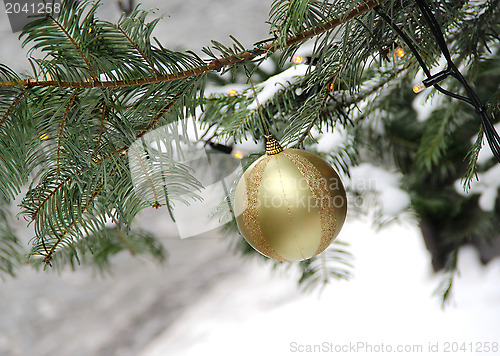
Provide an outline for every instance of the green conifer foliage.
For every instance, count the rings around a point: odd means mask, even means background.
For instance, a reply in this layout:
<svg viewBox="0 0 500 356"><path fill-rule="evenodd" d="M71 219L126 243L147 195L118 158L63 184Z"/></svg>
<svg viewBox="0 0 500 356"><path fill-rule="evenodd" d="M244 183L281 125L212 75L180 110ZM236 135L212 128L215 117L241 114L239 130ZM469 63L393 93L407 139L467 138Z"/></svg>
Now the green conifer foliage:
<svg viewBox="0 0 500 356"><path fill-rule="evenodd" d="M176 198L167 192L165 201L146 202L135 194L126 156L132 144L153 130L170 123L183 123L194 117L220 141L262 140L264 129L262 118L284 146L316 150L315 132L346 131L346 138L335 150L322 154L338 170L348 175L352 167L363 161L403 173L402 187L412 197L409 209L416 215L433 258L433 268L454 271L458 248L471 241L490 241L497 237L500 206L497 198L492 210L481 209L479 194L460 194L456 182L465 177L465 188L474 185L474 176L488 173L496 164L493 158L476 163L483 136L479 118L467 104L444 96L426 120L419 120L412 103L415 97L409 85L420 72L420 64L391 25L396 25L410 38L419 54L434 74L443 60L434 36L414 0L274 0L270 9L271 37L255 44L254 48L245 48L233 37L228 45L215 41L204 49L204 59L190 51L180 52L167 49L150 35L160 19L138 8L114 24L96 18L97 4L90 1L64 1L60 13L44 15L27 25L20 36L24 46L30 49L31 74L23 77L0 63L0 270L11 274L19 262L61 266L89 262L105 268L109 262L109 257L125 249L164 260L166 252L151 235L131 229L131 223L141 209L164 206L171 212ZM500 106L500 69L499 34L500 0L460 1L426 1L440 25L454 61L485 104L495 124ZM326 280L325 276L348 278L349 255L339 243L326 256L300 264L305 282ZM308 48L309 67L296 80L286 82L259 106L251 105L255 98L247 77L253 75L257 92L264 89L268 80L288 69L294 53ZM9 206L25 186L30 186L21 203L22 214L36 230L26 258L9 226ZM205 86L225 84L217 72L232 72L230 82L240 82L248 88L235 94L204 95ZM180 168L171 182L181 191L194 191L199 185L188 170ZM464 89L451 77L440 84L452 92L465 95ZM263 61L275 61L275 72L269 73L259 67ZM402 59L393 54L396 45L402 46L407 54ZM443 95L430 88L425 94L431 99ZM117 225L114 229L105 225L109 218ZM151 180L151 186L161 186L162 182ZM389 16L390 24L378 14ZM249 249L241 242L241 250Z"/></svg>

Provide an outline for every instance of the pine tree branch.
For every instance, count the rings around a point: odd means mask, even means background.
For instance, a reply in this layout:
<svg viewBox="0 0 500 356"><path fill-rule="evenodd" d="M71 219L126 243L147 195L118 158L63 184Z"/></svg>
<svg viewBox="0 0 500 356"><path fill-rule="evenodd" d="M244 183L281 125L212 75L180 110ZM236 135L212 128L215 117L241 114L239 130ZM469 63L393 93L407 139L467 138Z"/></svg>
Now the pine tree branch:
<svg viewBox="0 0 500 356"><path fill-rule="evenodd" d="M66 30L59 21L56 20L53 16L49 15L46 16L51 19L71 42L82 58L85 62L93 76L93 80L97 82L98 78L91 65L90 62L83 52L80 47L74 39Z"/></svg>
<svg viewBox="0 0 500 356"><path fill-rule="evenodd" d="M29 214L29 217L32 221L35 220L38 215L39 212L44 205L49 201L51 197L55 195L64 184L66 182L70 180L70 177L68 176L46 196L44 200L36 202L39 203L39 204L35 210Z"/></svg>
<svg viewBox="0 0 500 356"><path fill-rule="evenodd" d="M115 231L119 240L126 246L132 256L135 256L136 252L135 252L133 247L128 240L124 237L122 233L118 228L119 227L115 227Z"/></svg>
<svg viewBox="0 0 500 356"><path fill-rule="evenodd" d="M141 167L141 170L146 178L147 181L149 186L150 187L154 197L155 202L153 203L153 207L157 209L161 207L161 203L159 201L159 196L156 189L155 185L149 173L149 171L146 167L141 156L137 150L135 154L139 163Z"/></svg>
<svg viewBox="0 0 500 356"><path fill-rule="evenodd" d="M145 55L140 49L137 44L133 41L132 40L121 27L122 26L117 25L118 30L119 30L130 43L137 51L141 56L148 64L155 73L157 76L161 76L161 73L155 68L153 64Z"/></svg>
<svg viewBox="0 0 500 356"><path fill-rule="evenodd" d="M47 196L30 215L31 220L35 220L38 214L44 205L68 182L73 177L68 176L47 195ZM168 104L157 114L155 118L148 126L145 130L138 134L136 138L138 139L144 136L161 118L164 115L171 109L180 98L180 94L179 96L175 98ZM92 160L94 165L101 164L105 161L115 156L127 151L129 147L126 145L122 145L124 146L119 147L115 152L101 159ZM74 174L76 175L80 175L86 171L86 169L82 169Z"/></svg>
<svg viewBox="0 0 500 356"><path fill-rule="evenodd" d="M5 113L0 121L0 127L5 123L7 119L14 109L15 108L26 93L26 90L24 90L14 100Z"/></svg>
<svg viewBox="0 0 500 356"><path fill-rule="evenodd" d="M156 116L154 120L140 133L138 134L137 139L142 137L152 129L159 121L170 109L180 98L180 94L173 98L171 102L166 105L165 106Z"/></svg>
<svg viewBox="0 0 500 356"><path fill-rule="evenodd" d="M100 126L99 134L97 143L95 148L91 154L91 156L94 156L98 149L101 141L104 128L104 122L106 109L106 105L105 102L103 102L101 119Z"/></svg>
<svg viewBox="0 0 500 356"><path fill-rule="evenodd" d="M77 95L79 89L76 89L65 109L64 115L63 115L60 128L58 137L57 152L57 174L60 174L60 153L62 141L62 136L67 117L71 106L73 103Z"/></svg>
<svg viewBox="0 0 500 356"><path fill-rule="evenodd" d="M251 112L248 114L241 120L233 131L235 131L239 130L241 126L245 124L249 118L251 118L253 113ZM215 133L210 139L214 138L216 135Z"/></svg>
<svg viewBox="0 0 500 356"><path fill-rule="evenodd" d="M300 147L304 141L307 137L319 118L321 114L321 111L324 107L328 99L329 90L327 88L323 97L321 105L317 108L317 113L314 118L310 123L309 125L300 138L295 146Z"/></svg>
<svg viewBox="0 0 500 356"><path fill-rule="evenodd" d="M51 260L52 262L52 257L55 252L57 247L63 240L65 236L69 233L72 228L74 228L79 219L79 215L77 215L71 223L65 230L63 234L57 237L55 242L47 253L44 257L42 262L49 265ZM93 200L97 197L104 187L104 182L97 187L97 188L92 195L87 201L85 205L81 208L81 214L85 213ZM108 180L110 178L117 172L119 165L117 164L113 169L108 176ZM123 159L122 155L119 159ZM42 241L43 243L43 236Z"/></svg>
<svg viewBox="0 0 500 356"><path fill-rule="evenodd" d="M266 53L271 54L281 49L289 47L326 32L333 29L338 26L364 14L374 8L386 2L388 0L369 0L346 13L329 21L303 32L296 36L291 37L283 44L276 40L265 45L241 52L235 55L231 55L213 60L208 64L191 69L171 74L145 78L129 80L113 81L100 81L96 79L84 82L60 82L51 80L49 81L37 81L29 83L28 80L8 81L4 81L0 82L0 87L13 86L46 86L80 88L108 88L125 87L161 83L198 76L202 74L214 71L219 71L223 68L243 61L252 59L258 56ZM84 57L89 66L88 60Z"/></svg>
<svg viewBox="0 0 500 356"><path fill-rule="evenodd" d="M303 134L298 141L296 145L296 146L300 146L305 140L314 126L321 115L321 110L323 109L327 102L330 90L328 87L325 91L321 105L318 109L318 110L317 114ZM339 72L342 66L343 65L340 65L338 70L336 70L334 74L331 82L331 86L333 83L338 77Z"/></svg>

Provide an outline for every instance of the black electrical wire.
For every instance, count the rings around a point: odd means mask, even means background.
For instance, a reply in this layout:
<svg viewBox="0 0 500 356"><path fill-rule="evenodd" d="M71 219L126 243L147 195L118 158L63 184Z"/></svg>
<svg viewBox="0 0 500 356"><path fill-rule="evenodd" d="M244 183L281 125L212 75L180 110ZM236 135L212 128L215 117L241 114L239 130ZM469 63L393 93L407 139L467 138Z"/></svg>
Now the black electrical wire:
<svg viewBox="0 0 500 356"><path fill-rule="evenodd" d="M383 18L386 22L392 26L395 31L404 41L410 50L414 53L415 57L419 63L423 70L425 74L430 78L431 74L427 66L423 60L413 44L407 35L385 14L380 11L379 7L375 7L374 10L379 16Z"/></svg>
<svg viewBox="0 0 500 356"><path fill-rule="evenodd" d="M425 0L415 0L420 9L436 40L447 62L448 66L451 70L451 73L465 88L472 101L473 101L476 108L482 105L480 101L474 91L472 90L463 76L455 65L451 57L450 53L439 24L437 20L433 14L430 10Z"/></svg>
<svg viewBox="0 0 500 356"><path fill-rule="evenodd" d="M474 90L470 87L468 83L461 73L455 65L451 58L445 39L438 22L430 10L425 0L415 0L431 30L443 54L447 61L448 65L452 72L452 74L465 88L469 98L472 102L481 121L487 140L496 159L500 162L500 137L494 127L483 105Z"/></svg>
<svg viewBox="0 0 500 356"><path fill-rule="evenodd" d="M448 48L439 24L436 19L433 15L426 3L425 0L415 0L432 32L442 52L448 63L452 63L451 56L449 52Z"/></svg>
<svg viewBox="0 0 500 356"><path fill-rule="evenodd" d="M423 16L435 38L440 49L447 62L447 69L442 72L432 76L428 68L410 39L388 16L381 12L378 7L374 9L380 17L386 21L403 40L412 52L427 76L428 86L433 85L439 91L444 94L459 100L466 102L474 107L481 120L485 135L494 156L500 163L500 137L494 127L483 105L474 90L471 88L466 80L454 63L452 59L442 31L440 25L424 0L415 0L422 13ZM450 75L457 79L464 87L467 93L468 98L459 95L446 90L432 81L438 82L448 77L446 76Z"/></svg>
<svg viewBox="0 0 500 356"><path fill-rule="evenodd" d="M427 77L432 77L430 71L417 50L410 39L394 22L390 20L388 16L381 12L377 6L374 11L385 20L403 40L408 47L412 52L422 68ZM472 101L467 98L451 92L443 88L437 84L433 84L434 88L445 95L452 97L456 99L461 100L473 106Z"/></svg>

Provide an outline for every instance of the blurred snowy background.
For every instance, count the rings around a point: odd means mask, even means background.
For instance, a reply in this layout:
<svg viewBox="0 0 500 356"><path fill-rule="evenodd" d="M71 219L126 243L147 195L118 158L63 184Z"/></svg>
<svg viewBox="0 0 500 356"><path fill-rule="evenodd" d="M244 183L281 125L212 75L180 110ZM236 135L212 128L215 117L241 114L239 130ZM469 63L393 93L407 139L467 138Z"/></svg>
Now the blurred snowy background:
<svg viewBox="0 0 500 356"><path fill-rule="evenodd" d="M60 274L22 269L16 279L8 278L0 284L0 355L140 355L144 356L169 355L292 355L307 351L308 347L321 346L321 353L354 354L351 345L362 346L355 354L372 354L368 348L392 347L393 354L399 346L408 348L403 354L431 354L429 347L437 354L449 354L457 346L466 345L466 352L459 350L459 354L499 354L493 343L500 343L500 258L485 267L481 266L474 250L465 248L459 256L460 275L454 286L454 297L450 306L443 310L433 292L444 276L432 274L430 259L415 221L408 217L401 223L376 232L369 222L348 218L340 235L341 240L348 243L356 259L353 280L332 282L323 291L304 294L297 287L298 274L295 270L272 271L269 265L242 259L229 253L228 242L213 232L194 238L180 239L177 229L165 211L151 209L141 213L137 223L156 234L169 251L168 264L161 266L123 254L115 258L112 276L102 277L85 268ZM271 0L173 0L165 1L143 0L142 8L158 8L157 14L169 14L158 26L155 35L165 46L197 51L214 39L224 42L230 33L247 46L268 36L266 22ZM29 68L17 34L13 34L2 4L0 4L0 61L21 73ZM382 205L389 209L406 204L408 198L394 186L398 177L363 166L353 172L353 181L367 177L378 179L376 186L382 189ZM119 16L117 2L105 0L99 16L115 22ZM32 233L21 220L16 222L17 230L27 243Z"/></svg>

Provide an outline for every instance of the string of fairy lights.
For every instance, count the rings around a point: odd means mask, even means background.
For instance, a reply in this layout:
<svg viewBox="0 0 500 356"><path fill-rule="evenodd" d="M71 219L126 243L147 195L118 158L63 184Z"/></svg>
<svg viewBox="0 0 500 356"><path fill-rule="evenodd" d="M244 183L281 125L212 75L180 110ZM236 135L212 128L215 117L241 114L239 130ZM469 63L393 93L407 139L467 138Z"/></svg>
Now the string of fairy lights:
<svg viewBox="0 0 500 356"><path fill-rule="evenodd" d="M413 87L413 92L418 93L432 86L440 92L455 99L460 100L474 107L475 110L481 121L483 130L494 157L500 162L500 137L494 127L487 111L476 93L468 83L453 61L440 26L425 0L415 0L415 1L432 33L441 52L447 63L446 69L435 74L432 74L420 55L409 36L404 33L387 15L383 13L378 6L374 9L381 18L388 23L401 38L412 52L422 68L427 78ZM465 89L467 96L463 96L444 89L438 84L450 76L459 81Z"/></svg>
<svg viewBox="0 0 500 356"><path fill-rule="evenodd" d="M421 67L427 78L422 81L413 87L414 94L418 94L427 88L432 87L443 94L466 103L473 106L481 121L482 127L488 143L495 158L500 162L500 137L492 123L489 114L476 93L468 83L453 61L440 26L425 0L415 0L415 1L432 33L440 50L447 63L447 68L433 75L410 38L393 20L383 13L380 7L376 7L374 10L384 21L388 23L403 41L407 47L413 54ZM447 90L438 84L451 76L460 82L464 88L467 96L460 95ZM402 46L394 42L386 50L386 55L389 57L393 56L403 58L406 54ZM314 65L317 59L310 56L297 55L292 58L292 62L296 64L305 64ZM230 89L227 95L232 96L238 95L236 89ZM333 89L333 83L329 89Z"/></svg>

